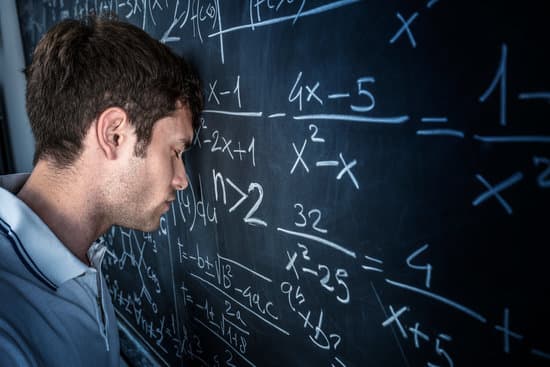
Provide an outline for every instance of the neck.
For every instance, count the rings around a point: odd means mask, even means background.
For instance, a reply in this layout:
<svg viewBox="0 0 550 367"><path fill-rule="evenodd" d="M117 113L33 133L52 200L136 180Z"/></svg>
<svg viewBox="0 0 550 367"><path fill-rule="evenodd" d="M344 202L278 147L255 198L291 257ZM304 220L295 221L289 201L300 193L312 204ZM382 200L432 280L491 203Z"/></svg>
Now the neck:
<svg viewBox="0 0 550 367"><path fill-rule="evenodd" d="M66 247L85 264L90 265L87 252L91 244L95 240L111 226L106 222L98 203L98 197L88 190L91 185L87 185L90 181L84 176L78 173L78 168L64 169L55 169L50 163L41 160L37 164L28 180L20 191L17 196L36 213Z"/></svg>

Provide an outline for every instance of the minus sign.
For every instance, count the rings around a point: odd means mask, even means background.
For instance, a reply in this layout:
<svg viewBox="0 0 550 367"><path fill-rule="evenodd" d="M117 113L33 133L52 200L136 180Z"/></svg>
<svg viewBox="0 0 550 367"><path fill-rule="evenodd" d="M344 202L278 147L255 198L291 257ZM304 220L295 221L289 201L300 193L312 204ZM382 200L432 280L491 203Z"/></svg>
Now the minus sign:
<svg viewBox="0 0 550 367"><path fill-rule="evenodd" d="M336 166L340 165L338 161L318 161L317 163L316 161L316 166L319 167Z"/></svg>
<svg viewBox="0 0 550 367"><path fill-rule="evenodd" d="M461 131L456 130L452 129L429 129L427 130L417 130L416 135L429 136L451 136L455 137L464 138L464 133Z"/></svg>
<svg viewBox="0 0 550 367"><path fill-rule="evenodd" d="M429 122L436 123L444 123L448 122L448 119L445 117L423 117L422 119L421 117L421 122L426 123L431 123Z"/></svg>
<svg viewBox="0 0 550 367"><path fill-rule="evenodd" d="M205 139L207 140L203 140L203 143L211 143L211 140L209 139Z"/></svg>
<svg viewBox="0 0 550 367"><path fill-rule="evenodd" d="M226 95L230 93L230 91L223 91L225 92L221 92L218 94L222 95Z"/></svg>
<svg viewBox="0 0 550 367"><path fill-rule="evenodd" d="M272 114L268 116L268 118L283 117L287 116L286 115L286 113L274 113L276 114Z"/></svg>
<svg viewBox="0 0 550 367"><path fill-rule="evenodd" d="M348 93L341 93L337 94L332 94L328 95L328 99L348 98L350 97L350 94Z"/></svg>

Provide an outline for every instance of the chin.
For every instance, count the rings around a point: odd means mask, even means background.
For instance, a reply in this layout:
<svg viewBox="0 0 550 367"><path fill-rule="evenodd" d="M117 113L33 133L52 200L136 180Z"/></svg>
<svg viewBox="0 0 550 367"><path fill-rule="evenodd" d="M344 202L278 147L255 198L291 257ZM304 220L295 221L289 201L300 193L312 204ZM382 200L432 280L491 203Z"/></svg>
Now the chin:
<svg viewBox="0 0 550 367"><path fill-rule="evenodd" d="M149 223L143 226L143 228L139 229L140 231L147 232L152 232L158 230L160 226L160 218L159 220L155 222Z"/></svg>
<svg viewBox="0 0 550 367"><path fill-rule="evenodd" d="M143 210L137 209L138 213L133 213L138 215L128 215L122 220L117 224L122 226L128 228L144 232L152 232L158 230L160 227L161 218L163 213L159 210Z"/></svg>
<svg viewBox="0 0 550 367"><path fill-rule="evenodd" d="M160 218L156 218L148 221L142 221L134 223L129 225L125 225L125 227L144 232L152 232L157 230L160 226Z"/></svg>

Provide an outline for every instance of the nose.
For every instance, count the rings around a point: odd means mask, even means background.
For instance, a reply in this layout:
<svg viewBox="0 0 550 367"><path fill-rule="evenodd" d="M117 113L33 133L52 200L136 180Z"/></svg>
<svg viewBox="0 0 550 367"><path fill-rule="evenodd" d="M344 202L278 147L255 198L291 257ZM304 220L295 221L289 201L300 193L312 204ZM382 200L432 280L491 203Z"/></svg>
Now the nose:
<svg viewBox="0 0 550 367"><path fill-rule="evenodd" d="M180 191L186 189L188 186L188 181L186 173L185 166L183 162L180 161L176 163L176 167L174 171L174 175L172 184L173 184L174 189Z"/></svg>

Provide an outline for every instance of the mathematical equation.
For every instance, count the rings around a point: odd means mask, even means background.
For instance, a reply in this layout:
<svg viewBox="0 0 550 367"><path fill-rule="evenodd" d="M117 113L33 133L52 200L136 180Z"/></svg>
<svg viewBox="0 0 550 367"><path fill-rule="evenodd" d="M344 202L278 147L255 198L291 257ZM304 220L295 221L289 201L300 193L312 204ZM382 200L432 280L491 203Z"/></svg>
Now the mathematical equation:
<svg viewBox="0 0 550 367"><path fill-rule="evenodd" d="M44 2L44 11L56 20L95 12L112 12L154 34L165 44L199 53L192 56L205 65L203 78L206 107L194 135L194 155L209 158L196 166L188 162L190 189L178 192L170 211L161 218L160 229L152 234L114 228L105 236L110 253L105 262L106 278L117 314L165 366L189 360L203 366L259 366L298 363L297 360L278 362L289 355L304 355L303 363L335 367L372 363L366 356L396 352L392 357L402 365L457 366L480 339L489 344L484 351L496 361L508 361L519 355L528 362L550 365L550 346L526 320L527 308L505 303L509 299L525 295L537 300L530 290L523 291L525 284L499 286L501 304L487 304L485 300L462 300L466 293L448 289L443 278L465 276L464 284L476 283L466 276L444 271L454 259L445 259L435 249L447 248L446 234L416 236L430 240L411 240L397 235L409 204L401 212L387 214L385 200L393 195L399 200L410 200L419 224L430 207L414 207L417 192L409 186L425 184L434 177L420 177L429 170L417 173L406 165L423 166L413 151L403 163L388 154L388 146L408 141L437 158L443 145L474 150L481 156L489 149L494 155L489 163L448 161L476 169L465 172L472 187L454 197L439 199L460 201L439 223L465 225L464 231L476 231L455 219L466 220L455 211L479 216L493 232L464 245L469 257L477 257L472 247L491 247L492 250L531 251L529 241L544 247L544 242L529 236L528 223L541 215L530 208L532 201L546 202L550 185L550 138L544 123L550 98L549 86L526 79L524 84L522 67L535 61L509 34L486 41L480 34L483 53L467 50L481 74L462 76L463 84L475 92L443 102L435 89L427 102L415 97L426 92L422 88L427 75L405 78L408 64L428 62L428 47L439 29L425 29L450 16L438 12L452 5L438 0L380 5L355 0L249 0L236 13L234 4L217 0L90 0ZM510 231L525 232L525 238L514 247L500 238L495 227L517 226ZM520 108L526 116L539 118L528 126L512 112ZM486 272L511 265L497 258ZM370 169L376 159L385 160L383 172ZM522 274L532 263L513 264L513 270ZM370 344L372 334L385 346L378 351ZM347 21L355 32L373 36L357 37L345 32ZM374 183L394 191L382 198ZM509 221L495 224L490 218L502 213ZM372 148L369 136L378 136L382 148ZM287 44L286 31L301 42ZM453 48L456 39L449 39L441 48ZM346 233L359 222L358 236ZM368 236L380 225L383 236ZM377 65L377 57L384 58L387 70ZM264 56L262 43L274 47ZM434 310L443 310L444 316L430 317ZM443 70L467 74L461 67ZM465 59L444 62L468 65ZM514 195L515 190L530 193L526 197ZM523 153L509 163L510 153ZM448 174L448 181L464 179ZM403 60L386 60L392 54ZM476 116L483 112L486 123ZM381 19L375 23L370 13ZM441 321L447 315L452 322Z"/></svg>

